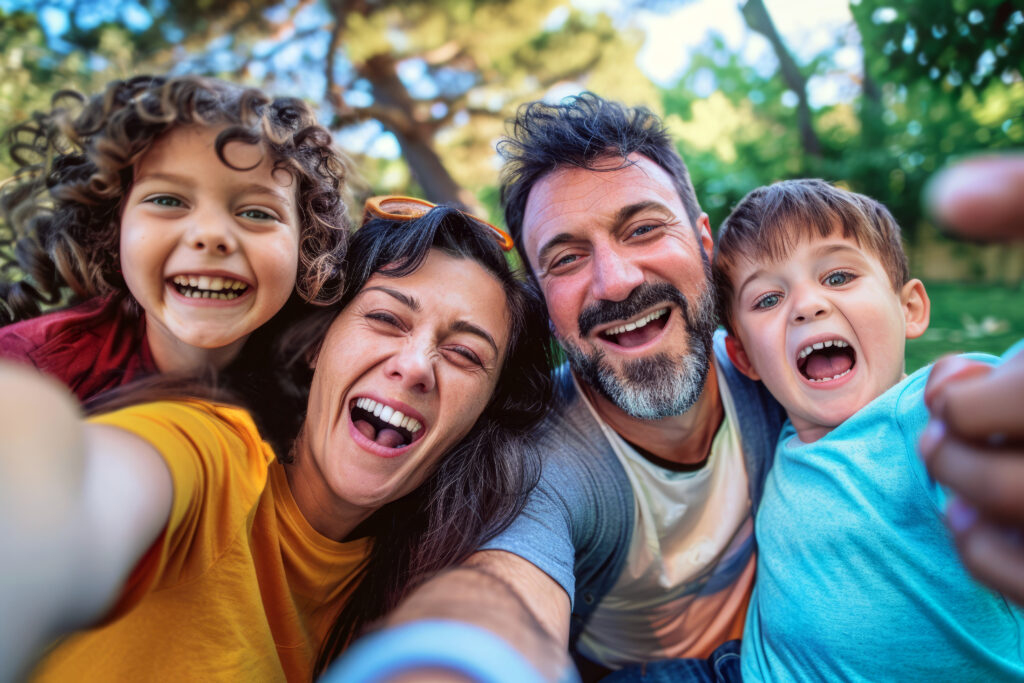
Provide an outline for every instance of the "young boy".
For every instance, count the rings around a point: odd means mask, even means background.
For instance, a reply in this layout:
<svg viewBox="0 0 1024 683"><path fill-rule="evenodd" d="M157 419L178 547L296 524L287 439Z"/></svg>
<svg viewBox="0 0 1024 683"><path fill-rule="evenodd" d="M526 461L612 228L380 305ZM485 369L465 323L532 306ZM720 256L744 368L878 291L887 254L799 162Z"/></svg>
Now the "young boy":
<svg viewBox="0 0 1024 683"><path fill-rule="evenodd" d="M904 379L904 340L922 335L929 322L929 301L922 282L910 278L897 224L880 203L817 180L795 180L756 189L741 201L721 228L713 260L729 357L747 376L762 380L788 413L756 520L758 551L757 583L748 612L741 659L743 680L875 681L886 680L1024 680L1024 611L973 580L959 560L942 517L948 494L931 480L917 454L917 441L929 415L923 401L927 367Z"/></svg>

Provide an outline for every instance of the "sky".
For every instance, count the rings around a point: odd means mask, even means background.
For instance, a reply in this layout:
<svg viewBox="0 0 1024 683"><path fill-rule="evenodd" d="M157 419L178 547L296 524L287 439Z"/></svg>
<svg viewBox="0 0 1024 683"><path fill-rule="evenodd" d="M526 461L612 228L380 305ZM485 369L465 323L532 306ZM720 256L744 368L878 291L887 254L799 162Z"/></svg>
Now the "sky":
<svg viewBox="0 0 1024 683"><path fill-rule="evenodd" d="M674 82L686 67L690 55L706 38L709 32L718 32L727 45L737 51L743 50L751 63L757 63L760 53L771 54L771 49L767 41L747 28L738 8L740 0L693 0L668 13L636 12L633 21L644 30L647 38L638 60L641 69L659 85L666 86ZM836 42L836 32L852 22L848 0L765 0L765 4L778 30L799 62L805 62ZM582 8L616 6L611 0L574 0L574 4Z"/></svg>

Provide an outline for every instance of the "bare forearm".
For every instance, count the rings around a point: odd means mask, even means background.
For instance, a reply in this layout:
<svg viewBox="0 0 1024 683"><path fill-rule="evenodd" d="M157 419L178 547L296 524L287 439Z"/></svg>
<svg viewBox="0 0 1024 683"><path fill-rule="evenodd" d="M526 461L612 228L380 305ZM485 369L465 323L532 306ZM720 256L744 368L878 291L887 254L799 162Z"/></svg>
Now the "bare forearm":
<svg viewBox="0 0 1024 683"><path fill-rule="evenodd" d="M0 566L0 615L0 681L17 677L30 658L54 633L63 604L66 594L61 588L73 581L76 511L80 502L85 464L80 417L77 405L62 388L27 368L2 364L0 371L0 430L4 435L0 442Z"/></svg>
<svg viewBox="0 0 1024 683"><path fill-rule="evenodd" d="M388 626L426 619L445 619L462 622L483 628L499 636L521 654L547 679L555 680L563 676L567 667L572 666L567 653L568 619L568 599L564 592L538 570L519 572L507 565L495 566L488 553L480 553L463 565L440 574L416 589L387 619ZM555 605L555 609L532 609L527 603L532 595L534 604ZM556 592L549 601L541 597L550 592Z"/></svg>
<svg viewBox="0 0 1024 683"><path fill-rule="evenodd" d="M151 543L166 522L171 490L170 476L158 455L143 441L122 431L83 424L77 403L63 388L30 369L0 364L0 434L0 533L0 669L0 681L18 678L53 637L88 624L104 614L143 550Z"/></svg>

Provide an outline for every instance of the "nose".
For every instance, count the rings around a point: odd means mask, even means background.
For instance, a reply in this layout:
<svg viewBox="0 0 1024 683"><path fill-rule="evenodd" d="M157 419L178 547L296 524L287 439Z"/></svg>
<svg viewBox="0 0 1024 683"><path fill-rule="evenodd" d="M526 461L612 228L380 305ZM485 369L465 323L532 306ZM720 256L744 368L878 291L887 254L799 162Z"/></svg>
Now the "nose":
<svg viewBox="0 0 1024 683"><path fill-rule="evenodd" d="M427 393L434 389L435 382L434 353L423 343L419 343L415 340L410 340L392 355L387 362L385 369L388 378L401 383L402 387L417 393Z"/></svg>
<svg viewBox="0 0 1024 683"><path fill-rule="evenodd" d="M831 310L832 306L827 297L814 287L805 287L793 290L790 294L792 305L792 322L797 323L803 323L810 322L827 316Z"/></svg>
<svg viewBox="0 0 1024 683"><path fill-rule="evenodd" d="M593 256L593 277L591 285L591 292L593 297L598 300L622 301L645 280L642 269L630 259L619 254L611 249L601 251L595 252Z"/></svg>
<svg viewBox="0 0 1024 683"><path fill-rule="evenodd" d="M227 256L235 252L239 246L233 231L233 224L230 216L218 211L204 211L195 213L184 237L188 246L199 251L206 251L212 254Z"/></svg>

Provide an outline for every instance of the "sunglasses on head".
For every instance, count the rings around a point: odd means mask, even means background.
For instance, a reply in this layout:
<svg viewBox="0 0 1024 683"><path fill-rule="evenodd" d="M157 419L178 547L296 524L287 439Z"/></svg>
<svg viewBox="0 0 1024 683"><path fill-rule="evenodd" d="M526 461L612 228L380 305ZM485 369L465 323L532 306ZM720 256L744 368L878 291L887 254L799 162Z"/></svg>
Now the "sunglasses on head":
<svg viewBox="0 0 1024 683"><path fill-rule="evenodd" d="M416 219L423 216L437 205L422 199L402 196L375 196L366 200L364 207L364 223L368 216L398 221L407 221ZM501 248L505 251L510 251L513 247L513 240L507 232L480 218L465 212L460 213L489 229Z"/></svg>

